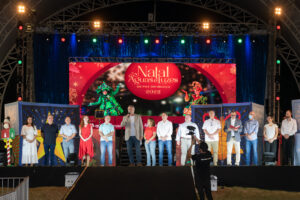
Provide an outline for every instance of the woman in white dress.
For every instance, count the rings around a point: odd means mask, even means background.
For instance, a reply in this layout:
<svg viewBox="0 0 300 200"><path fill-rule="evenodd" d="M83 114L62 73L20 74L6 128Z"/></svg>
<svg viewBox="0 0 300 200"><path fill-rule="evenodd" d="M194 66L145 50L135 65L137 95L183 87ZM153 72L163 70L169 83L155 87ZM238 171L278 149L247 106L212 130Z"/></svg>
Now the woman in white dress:
<svg viewBox="0 0 300 200"><path fill-rule="evenodd" d="M32 167L34 165L32 164L38 163L37 150L36 140L37 134L37 130L33 123L33 121L32 117L28 117L27 119L27 123L22 127L21 134L23 137L22 156L22 164L25 164L26 167L29 163Z"/></svg>

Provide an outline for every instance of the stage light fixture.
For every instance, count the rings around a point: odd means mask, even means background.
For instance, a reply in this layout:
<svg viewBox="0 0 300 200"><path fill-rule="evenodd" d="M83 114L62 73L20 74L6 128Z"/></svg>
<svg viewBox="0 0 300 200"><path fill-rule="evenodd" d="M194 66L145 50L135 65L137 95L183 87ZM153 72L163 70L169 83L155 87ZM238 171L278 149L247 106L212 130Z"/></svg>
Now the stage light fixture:
<svg viewBox="0 0 300 200"><path fill-rule="evenodd" d="M101 28L101 22L98 20L97 20L93 22L93 26L96 30L97 29Z"/></svg>
<svg viewBox="0 0 300 200"><path fill-rule="evenodd" d="M211 39L206 39L206 44L211 44Z"/></svg>
<svg viewBox="0 0 300 200"><path fill-rule="evenodd" d="M160 42L159 38L158 40L157 38L155 41L155 44L159 44Z"/></svg>
<svg viewBox="0 0 300 200"><path fill-rule="evenodd" d="M22 64L22 60L18 60L18 64L21 65Z"/></svg>
<svg viewBox="0 0 300 200"><path fill-rule="evenodd" d="M280 24L279 26L278 24L276 27L277 30L280 30L281 28Z"/></svg>
<svg viewBox="0 0 300 200"><path fill-rule="evenodd" d="M237 40L239 44L242 44L243 43L243 39L242 38L238 38L238 40Z"/></svg>
<svg viewBox="0 0 300 200"><path fill-rule="evenodd" d="M147 44L149 43L149 39L144 39L144 43Z"/></svg>
<svg viewBox="0 0 300 200"><path fill-rule="evenodd" d="M282 8L280 7L276 7L275 10L275 15L280 16L282 13Z"/></svg>
<svg viewBox="0 0 300 200"><path fill-rule="evenodd" d="M21 32L23 30L23 26L21 25L19 25L18 28Z"/></svg>
<svg viewBox="0 0 300 200"><path fill-rule="evenodd" d="M17 100L20 101L22 101L22 97L19 96Z"/></svg>
<svg viewBox="0 0 300 200"><path fill-rule="evenodd" d="M118 41L119 44L122 44L123 43L123 39L121 38L119 38Z"/></svg>
<svg viewBox="0 0 300 200"><path fill-rule="evenodd" d="M206 22L204 22L202 26L204 30L208 30L210 27L210 23Z"/></svg>
<svg viewBox="0 0 300 200"><path fill-rule="evenodd" d="M185 44L185 40L183 39L181 39L180 42L181 44Z"/></svg>
<svg viewBox="0 0 300 200"><path fill-rule="evenodd" d="M278 58L276 61L277 64L280 64L281 62Z"/></svg>
<svg viewBox="0 0 300 200"><path fill-rule="evenodd" d="M62 41L64 43L66 40L63 36L61 39L61 43Z"/></svg>
<svg viewBox="0 0 300 200"><path fill-rule="evenodd" d="M24 14L26 10L26 9L25 5L21 4L20 3L17 7L17 12L20 14Z"/></svg>
<svg viewBox="0 0 300 200"><path fill-rule="evenodd" d="M93 38L92 41L94 43L98 42L97 41L97 38Z"/></svg>
<svg viewBox="0 0 300 200"><path fill-rule="evenodd" d="M279 101L280 99L279 95L278 97L277 95L276 100Z"/></svg>

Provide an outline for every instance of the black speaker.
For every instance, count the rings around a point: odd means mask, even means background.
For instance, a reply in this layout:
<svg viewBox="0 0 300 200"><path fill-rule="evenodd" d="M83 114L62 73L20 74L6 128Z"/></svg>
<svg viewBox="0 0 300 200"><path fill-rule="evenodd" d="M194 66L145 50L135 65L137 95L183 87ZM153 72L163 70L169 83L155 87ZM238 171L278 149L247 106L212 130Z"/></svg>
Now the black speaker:
<svg viewBox="0 0 300 200"><path fill-rule="evenodd" d="M73 166L77 165L78 161L78 159L76 153L73 153L69 154L69 155L67 159L67 165L69 166Z"/></svg>

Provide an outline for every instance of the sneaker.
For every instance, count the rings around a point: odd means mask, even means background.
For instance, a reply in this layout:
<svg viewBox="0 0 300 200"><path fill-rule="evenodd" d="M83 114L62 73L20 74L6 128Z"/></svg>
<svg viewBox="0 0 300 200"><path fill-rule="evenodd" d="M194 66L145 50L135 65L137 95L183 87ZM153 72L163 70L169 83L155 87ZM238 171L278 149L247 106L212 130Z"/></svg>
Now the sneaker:
<svg viewBox="0 0 300 200"><path fill-rule="evenodd" d="M134 167L135 165L136 164L132 163L127 166L129 167Z"/></svg>
<svg viewBox="0 0 300 200"><path fill-rule="evenodd" d="M137 165L138 167L142 167L144 165L142 163L138 163Z"/></svg>

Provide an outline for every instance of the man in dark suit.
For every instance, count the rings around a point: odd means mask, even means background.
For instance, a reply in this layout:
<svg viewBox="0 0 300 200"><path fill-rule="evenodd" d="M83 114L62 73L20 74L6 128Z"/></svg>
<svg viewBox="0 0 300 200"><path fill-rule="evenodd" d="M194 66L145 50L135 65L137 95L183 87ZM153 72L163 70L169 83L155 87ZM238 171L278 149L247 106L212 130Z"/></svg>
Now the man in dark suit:
<svg viewBox="0 0 300 200"><path fill-rule="evenodd" d="M225 131L227 134L227 165L232 165L231 159L232 155L232 149L234 144L236 154L235 165L238 166L239 166L240 162L240 144L241 138L240 134L242 131L242 124L241 120L236 117L236 111L233 110L231 113L231 117L225 121Z"/></svg>

